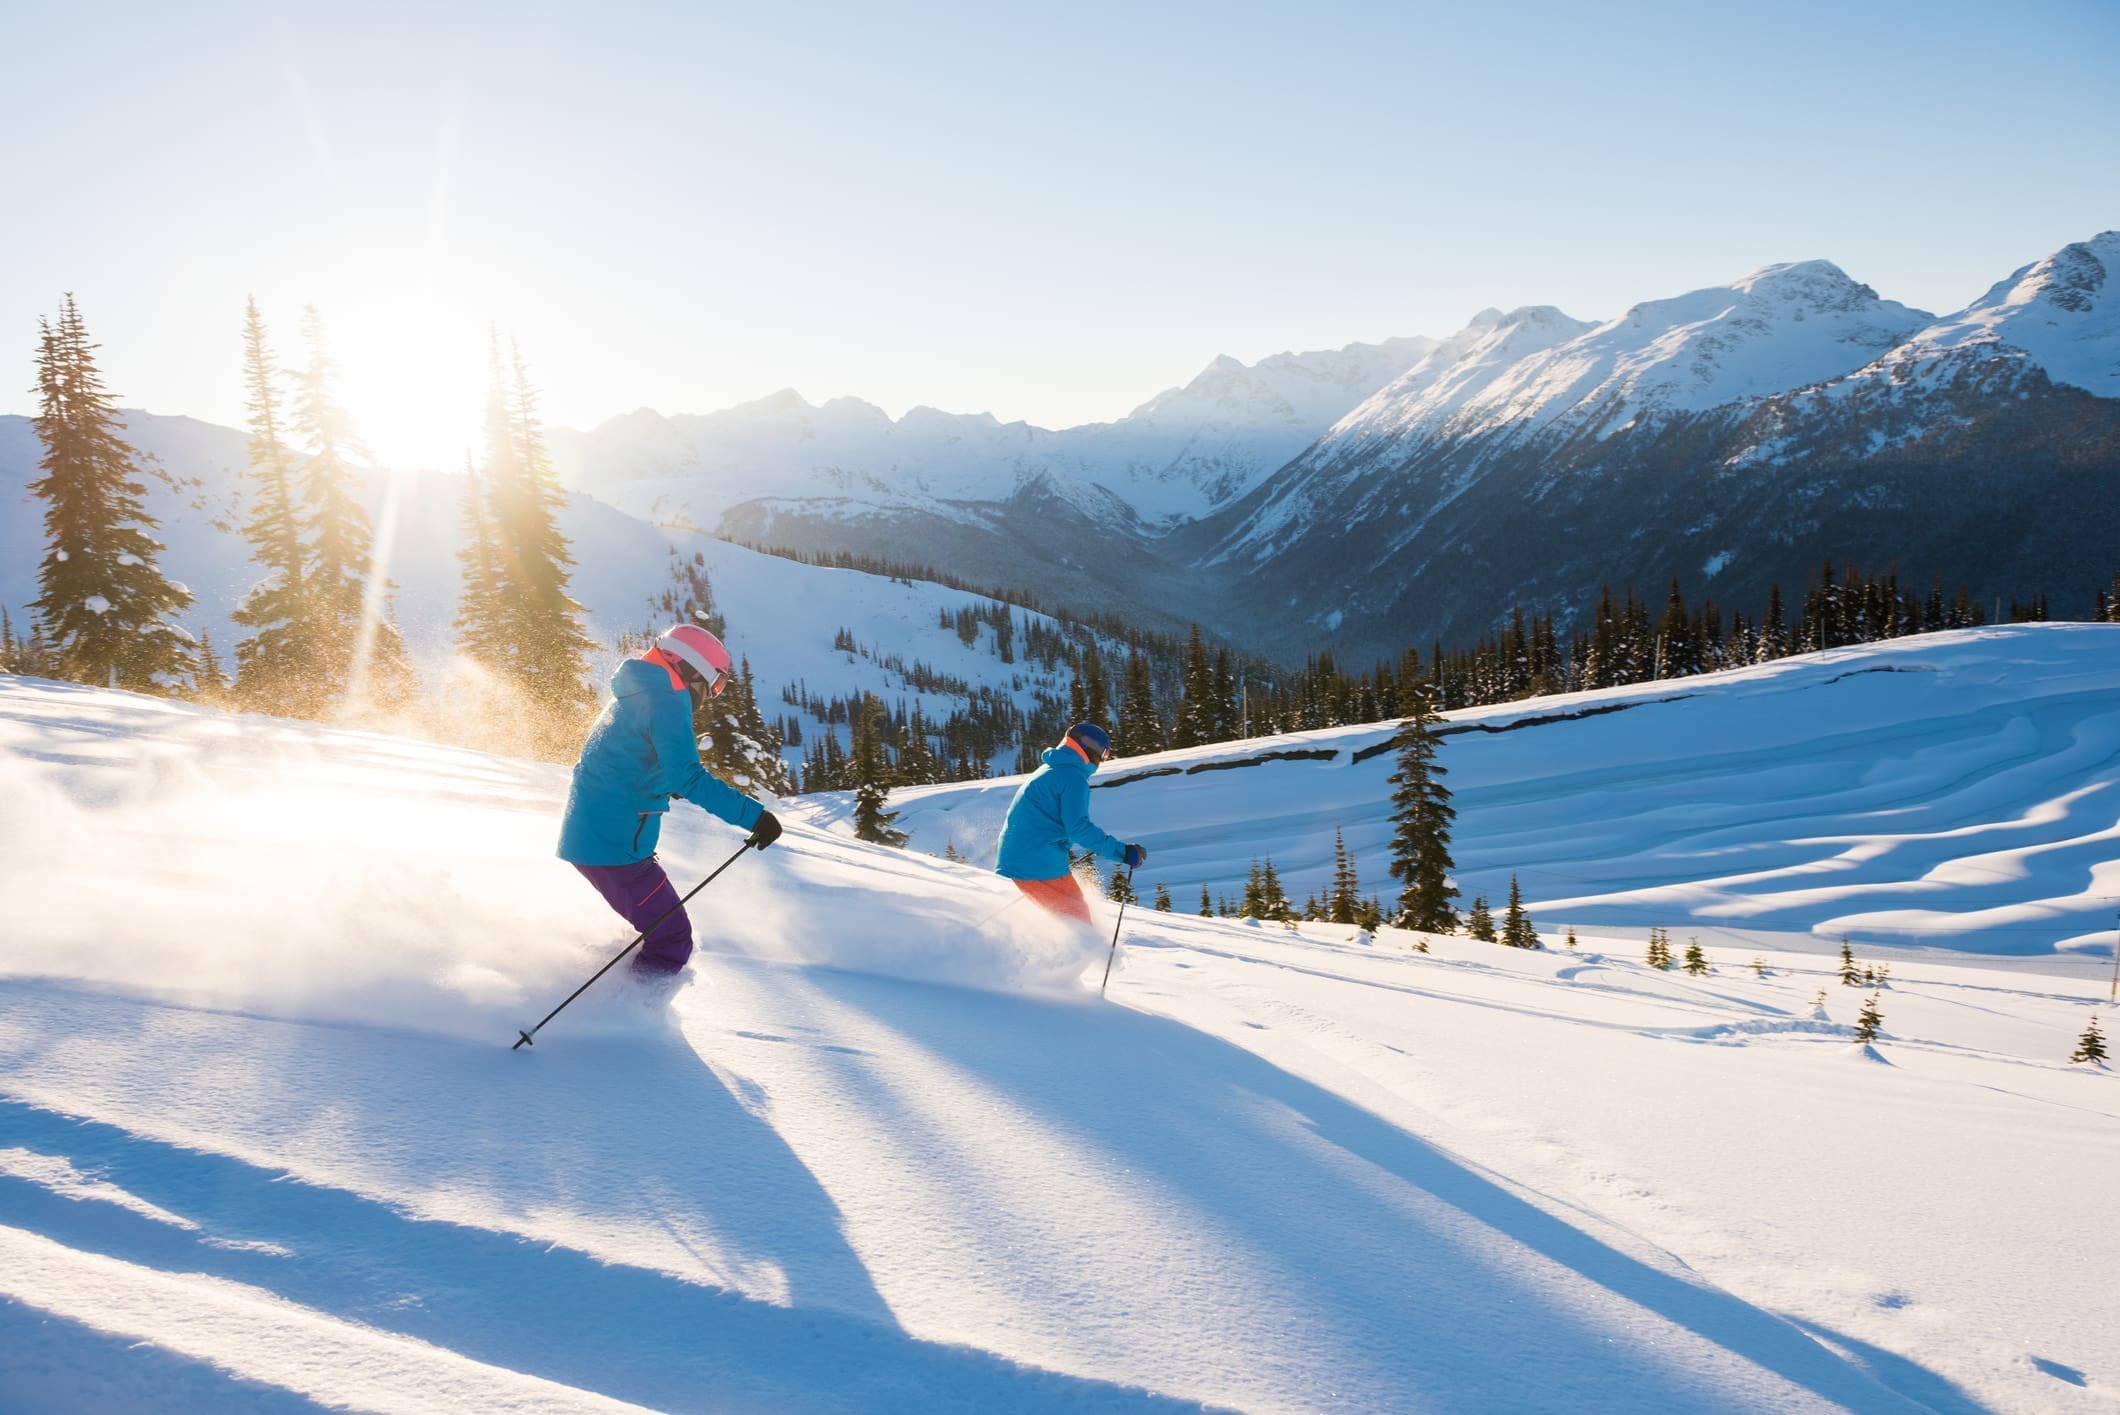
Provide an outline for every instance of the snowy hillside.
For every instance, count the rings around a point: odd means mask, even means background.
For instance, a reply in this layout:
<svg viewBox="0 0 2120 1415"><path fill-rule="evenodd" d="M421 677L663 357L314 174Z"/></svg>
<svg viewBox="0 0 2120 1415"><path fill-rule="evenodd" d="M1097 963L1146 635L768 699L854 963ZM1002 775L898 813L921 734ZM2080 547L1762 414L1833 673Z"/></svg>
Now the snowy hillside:
<svg viewBox="0 0 2120 1415"><path fill-rule="evenodd" d="M1047 487L1104 525L1152 530L1195 518L1251 489L1362 399L1428 352L1434 340L1405 338L1329 351L1277 354L1251 365L1220 356L1186 386L1160 393L1120 421L1055 430L918 407L896 420L860 399L841 397L813 407L791 389L715 414L665 417L645 408L584 433L554 432L554 458L569 483L644 517L683 517L712 530L734 506L751 501L832 503L841 517L909 510L961 516L952 503L1004 503L1031 485Z"/></svg>
<svg viewBox="0 0 2120 1415"><path fill-rule="evenodd" d="M588 888L550 857L563 770L51 683L0 678L0 1361L0 1405L12 1410L1068 1410L1101 1409L2094 1411L2111 1407L2120 1298L2107 1282L2120 1238L2094 1217L2120 1157L2120 1095L2111 1073L2062 1060L2103 996L2102 974L1894 955L1875 1048L1850 1040L1862 994L1833 983L1818 952L1717 929L1703 978L1645 969L1636 931L1586 929L1576 954L1294 930L1132 911L1108 1001L1093 993L1105 941L1049 934L984 871L856 844L799 802L781 846L741 858L696 908L705 943L686 989L659 1005L620 985L594 991L520 1052L506 1044L600 961L619 936ZM1805 664L1574 723L1451 739L1466 840L1594 838L1634 806L1632 890L1697 890L1702 849L1743 851L1801 813L1885 811L1848 855L1867 878L1933 866L1937 849L1872 851L1882 831L1964 840L2052 882L2042 845L2111 803L2113 658L2080 630L1917 645L1839 683ZM1196 838L1159 841L1157 864L1312 836L1373 771L1341 759L1147 780L1096 794L1100 814L1198 815ZM688 881L728 856L735 835L687 806L674 811L662 859ZM1552 746L1651 722L1667 765L1653 773L1615 732L1609 765ZM1534 807L1564 760L1573 775L1574 830ZM1956 719L1937 707L1945 684L1979 701ZM1732 741L1732 701L1767 742Z"/></svg>
<svg viewBox="0 0 2120 1415"><path fill-rule="evenodd" d="M1455 852L1464 899L1505 900L1512 872L1541 925L1696 931L1709 943L1768 932L1795 936L1797 946L1929 947L2003 956L2111 948L2120 914L2120 626L2054 624L1949 632L1790 658L1755 668L1452 713L1442 754L1461 819ZM1169 752L1113 765L1100 774L1093 809L1108 829L1151 850L1143 881L1164 881L1182 907L1195 910L1201 888L1238 897L1251 861L1270 857L1296 901L1329 885L1335 829L1343 830L1366 889L1391 897L1388 723ZM990 862L999 818L1018 781L1010 779L906 791L894 800L914 848L940 855L946 840L974 860Z"/></svg>
<svg viewBox="0 0 2120 1415"><path fill-rule="evenodd" d="M690 532L647 524L584 495L573 495L559 518L576 562L570 592L587 610L591 630L603 644L666 623L670 615L650 604L672 585L673 573L697 556L736 653L751 660L765 717L795 716L815 733L823 724L785 703L781 690L799 685L821 700L870 693L941 723L983 693L1000 695L1024 712L1067 690L1067 667L1014 656L1005 662L991 624L967 641L941 619L968 610L1084 640L1089 632L979 595L938 585L797 563ZM209 634L227 668L241 632L228 618L258 573L243 539L245 441L235 429L135 412L128 415L127 435L170 475L148 478L148 508L160 521L164 571L189 587L198 601L183 622ZM376 473L370 480L370 509L397 593L393 604L409 648L431 684L438 680L454 650L453 623L460 586L460 475ZM0 599L23 634L44 548L41 504L22 489L35 477L36 445L26 418L0 418ZM1014 763L1013 747L995 753L998 766ZM792 765L803 755L799 742L785 754ZM596 670L601 676L617 660L614 652ZM858 647L840 649L843 634Z"/></svg>

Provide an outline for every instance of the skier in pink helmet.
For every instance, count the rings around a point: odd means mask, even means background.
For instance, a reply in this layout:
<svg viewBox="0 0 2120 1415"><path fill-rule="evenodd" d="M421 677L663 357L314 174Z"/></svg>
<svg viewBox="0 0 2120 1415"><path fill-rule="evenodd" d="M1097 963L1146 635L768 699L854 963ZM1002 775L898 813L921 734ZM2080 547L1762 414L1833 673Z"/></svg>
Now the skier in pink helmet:
<svg viewBox="0 0 2120 1415"><path fill-rule="evenodd" d="M655 856L661 820L672 798L683 798L750 834L747 843L762 851L782 834L778 820L758 802L710 774L700 760L692 728L694 707L723 692L733 662L717 636L696 625L680 624L661 634L647 653L622 663L611 680L613 699L592 728L573 773L557 854L576 868L635 930L649 930L631 966L642 975L675 974L688 960L693 949L691 924L682 907L667 915L679 897Z"/></svg>

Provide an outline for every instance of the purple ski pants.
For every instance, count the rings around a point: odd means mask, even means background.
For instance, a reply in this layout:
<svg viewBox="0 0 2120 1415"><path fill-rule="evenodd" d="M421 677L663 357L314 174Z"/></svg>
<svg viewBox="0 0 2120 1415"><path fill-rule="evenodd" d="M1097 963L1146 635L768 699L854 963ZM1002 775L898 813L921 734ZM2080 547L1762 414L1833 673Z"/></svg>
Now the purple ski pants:
<svg viewBox="0 0 2120 1415"><path fill-rule="evenodd" d="M660 865L652 858L628 864L608 866L574 865L612 908L636 930L649 930L632 965L636 970L651 973L674 973L684 966L693 951L691 924L682 906L662 918L680 898Z"/></svg>

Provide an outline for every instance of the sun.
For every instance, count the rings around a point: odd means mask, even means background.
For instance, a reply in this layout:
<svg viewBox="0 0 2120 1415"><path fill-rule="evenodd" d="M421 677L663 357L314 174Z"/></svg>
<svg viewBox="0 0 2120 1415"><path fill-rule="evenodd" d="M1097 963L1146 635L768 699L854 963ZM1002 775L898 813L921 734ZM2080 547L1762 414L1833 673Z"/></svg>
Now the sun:
<svg viewBox="0 0 2120 1415"><path fill-rule="evenodd" d="M476 459L480 452L488 372L486 329L474 318L443 315L426 302L401 294L349 301L339 310L323 309L330 346L340 370L340 398L379 466L400 470L459 469L468 453Z"/></svg>

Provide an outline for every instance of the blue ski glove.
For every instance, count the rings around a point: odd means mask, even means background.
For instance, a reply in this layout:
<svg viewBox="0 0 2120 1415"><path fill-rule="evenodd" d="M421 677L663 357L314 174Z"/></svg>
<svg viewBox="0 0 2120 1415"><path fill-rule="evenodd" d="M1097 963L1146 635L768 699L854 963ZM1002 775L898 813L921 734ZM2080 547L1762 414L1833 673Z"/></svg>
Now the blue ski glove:
<svg viewBox="0 0 2120 1415"><path fill-rule="evenodd" d="M1127 844L1122 857L1125 864L1129 870L1137 869L1145 862L1147 855L1145 850L1140 844Z"/></svg>

